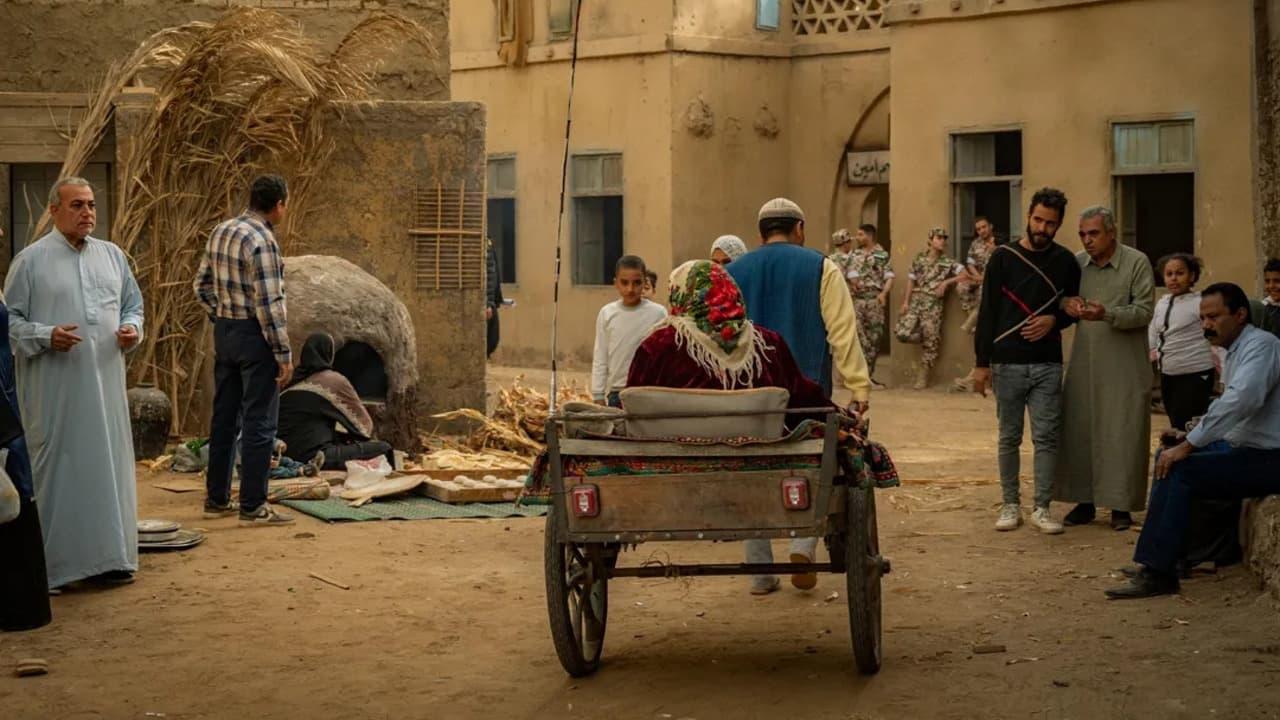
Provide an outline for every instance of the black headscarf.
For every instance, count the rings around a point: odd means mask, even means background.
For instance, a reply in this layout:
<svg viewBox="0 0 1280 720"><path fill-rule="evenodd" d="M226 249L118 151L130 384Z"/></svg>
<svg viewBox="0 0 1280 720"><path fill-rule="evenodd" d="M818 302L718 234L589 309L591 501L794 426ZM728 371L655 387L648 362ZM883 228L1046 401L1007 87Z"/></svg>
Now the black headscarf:
<svg viewBox="0 0 1280 720"><path fill-rule="evenodd" d="M303 381L313 374L326 370L330 370L335 356L335 344L333 339L328 333L314 333L307 338L301 351L301 358L300 363L295 369L289 384L291 386Z"/></svg>

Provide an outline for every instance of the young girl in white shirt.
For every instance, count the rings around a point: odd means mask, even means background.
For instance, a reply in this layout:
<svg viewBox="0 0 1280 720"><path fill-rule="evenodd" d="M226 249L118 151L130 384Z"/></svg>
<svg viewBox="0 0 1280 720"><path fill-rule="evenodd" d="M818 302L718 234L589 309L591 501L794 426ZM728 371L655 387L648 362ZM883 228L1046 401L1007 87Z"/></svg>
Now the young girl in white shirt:
<svg viewBox="0 0 1280 720"><path fill-rule="evenodd" d="M1203 415L1209 406L1215 381L1215 366L1212 348L1202 331L1199 314L1201 294L1192 290L1200 277L1202 266L1200 259L1190 254L1178 253L1163 257L1157 265L1168 291L1156 304L1148 335L1151 359L1159 366L1162 401L1173 428L1184 431L1191 418Z"/></svg>

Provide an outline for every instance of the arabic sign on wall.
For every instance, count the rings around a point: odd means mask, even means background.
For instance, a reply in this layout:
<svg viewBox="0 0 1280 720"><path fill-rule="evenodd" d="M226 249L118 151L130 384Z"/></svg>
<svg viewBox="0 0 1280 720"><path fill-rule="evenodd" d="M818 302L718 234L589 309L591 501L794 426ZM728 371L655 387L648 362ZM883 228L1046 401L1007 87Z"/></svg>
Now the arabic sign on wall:
<svg viewBox="0 0 1280 720"><path fill-rule="evenodd" d="M879 151L853 152L847 153L847 180L849 185L856 186L888 184L890 167L889 156L889 151Z"/></svg>

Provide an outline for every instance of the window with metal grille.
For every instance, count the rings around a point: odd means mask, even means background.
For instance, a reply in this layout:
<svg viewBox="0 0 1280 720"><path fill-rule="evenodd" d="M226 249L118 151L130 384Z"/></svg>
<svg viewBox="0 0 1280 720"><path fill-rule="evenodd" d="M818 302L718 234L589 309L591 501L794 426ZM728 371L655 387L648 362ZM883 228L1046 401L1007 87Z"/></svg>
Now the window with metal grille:
<svg viewBox="0 0 1280 720"><path fill-rule="evenodd" d="M1112 125L1113 192L1120 241L1143 251L1154 262L1165 255L1178 252L1194 253L1195 193L1195 172L1196 168L1194 122L1188 118L1161 121L1116 123ZM1163 277L1157 272L1156 284L1163 287Z"/></svg>
<svg viewBox="0 0 1280 720"><path fill-rule="evenodd" d="M615 262L624 254L622 155L617 153L576 154L572 159L571 172L571 184L573 199L573 274L575 285L604 285L613 283Z"/></svg>
<svg viewBox="0 0 1280 720"><path fill-rule="evenodd" d="M418 189L414 195L414 227L408 232L414 244L415 287L424 290L483 289L485 275L484 190L468 190L463 183L456 187L445 187L438 183L431 187Z"/></svg>
<svg viewBox="0 0 1280 720"><path fill-rule="evenodd" d="M487 165L487 208L488 238L494 245L501 283L516 283L516 170L514 156L496 156L489 159Z"/></svg>
<svg viewBox="0 0 1280 720"><path fill-rule="evenodd" d="M548 24L549 34L552 39L563 39L571 36L573 29L573 23L576 10L577 0L548 0Z"/></svg>

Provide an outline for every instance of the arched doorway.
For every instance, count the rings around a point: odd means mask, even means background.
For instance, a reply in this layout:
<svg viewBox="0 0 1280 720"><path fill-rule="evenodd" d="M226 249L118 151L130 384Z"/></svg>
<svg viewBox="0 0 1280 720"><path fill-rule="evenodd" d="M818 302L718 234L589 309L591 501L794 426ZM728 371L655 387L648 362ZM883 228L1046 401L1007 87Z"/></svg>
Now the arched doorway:
<svg viewBox="0 0 1280 720"><path fill-rule="evenodd" d="M851 181L849 170L849 153L886 152L890 149L890 88L886 87L872 101L858 118L840 155L832 188L830 207L831 227L852 229L864 223L877 226L877 239L891 254L893 241L890 223L890 198L887 171L882 177L883 182L867 183ZM885 359L889 356L891 347L890 332L885 332L881 339L880 356ZM893 302L888 307L887 327L892 327Z"/></svg>

